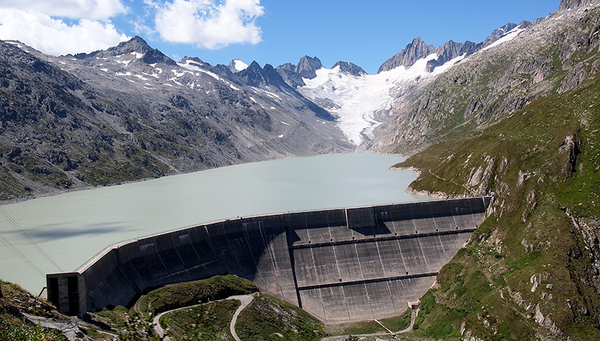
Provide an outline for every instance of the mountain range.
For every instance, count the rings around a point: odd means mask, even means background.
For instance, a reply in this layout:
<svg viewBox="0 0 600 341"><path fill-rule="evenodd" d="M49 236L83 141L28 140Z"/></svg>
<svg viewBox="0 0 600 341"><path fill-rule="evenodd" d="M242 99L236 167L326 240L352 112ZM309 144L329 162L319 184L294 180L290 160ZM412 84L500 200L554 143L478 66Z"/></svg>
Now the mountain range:
<svg viewBox="0 0 600 341"><path fill-rule="evenodd" d="M19 42L0 42L2 66L0 148L1 199L11 199L91 186L112 184L240 163L292 156L304 156L324 153L352 151L373 138L371 130L383 122L374 115L391 106L390 90L398 81L381 85L381 77L373 79L361 67L341 60L330 69L344 75L346 84L335 84L336 93L310 87L305 83L319 81L316 73L326 70L317 57L302 56L297 65L289 63L275 68L268 64L263 67L254 62L249 65L235 59L228 65L210 65L195 57L186 57L177 62L150 46L139 36L106 50L56 57L45 55ZM464 53L468 46L470 55L483 44L449 42L440 48L429 46L417 39L398 54L413 62L395 65L396 56L382 65L382 70L402 70L431 55L440 54L439 58L428 61L426 70L417 70L423 75L393 76L411 85L417 77L426 77L438 66ZM378 100L361 99L364 103L348 115L344 98L371 92L373 87L381 89ZM495 31L486 41L498 39L515 25L509 24L500 31ZM341 88L355 89L339 96Z"/></svg>
<svg viewBox="0 0 600 341"><path fill-rule="evenodd" d="M0 42L0 63L2 70L0 143L2 183L2 199L92 185L101 185L267 159L350 151L354 147L344 140L331 114L304 97L284 81L274 68L268 65L262 68L255 62L236 74L224 65L211 66L196 58L185 58L180 62L174 61L136 37L113 48L88 54L56 57L46 56L20 43L14 42Z"/></svg>
<svg viewBox="0 0 600 341"><path fill-rule="evenodd" d="M487 195L494 197L486 218L465 247L440 271L437 284L423 297L415 327L417 335L430 338L460 338L469 340L534 339L600 339L600 149L600 103L600 0L562 0L556 12L532 22L509 23L493 32L483 43L450 41L437 48L417 38L381 65L377 74L371 75L350 62L341 61L326 69L317 57L304 56L295 64L289 63L275 67L233 60L229 65L211 65L191 56L176 62L137 37L101 52L54 57L43 54L19 42L0 41L0 200L27 199L33 196L275 158L365 150L410 156L396 168L415 169L419 175L408 191L443 198Z"/></svg>

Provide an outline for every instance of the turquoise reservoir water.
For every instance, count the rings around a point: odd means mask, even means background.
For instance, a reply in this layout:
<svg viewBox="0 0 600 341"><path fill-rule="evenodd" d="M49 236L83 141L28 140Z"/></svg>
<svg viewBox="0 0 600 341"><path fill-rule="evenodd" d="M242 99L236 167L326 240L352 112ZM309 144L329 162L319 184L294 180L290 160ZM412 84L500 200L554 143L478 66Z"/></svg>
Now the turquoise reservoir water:
<svg viewBox="0 0 600 341"><path fill-rule="evenodd" d="M238 217L286 212L420 201L427 198L410 195L404 191L415 177L413 172L387 170L390 166L403 160L399 156L364 153L324 155L245 164L117 186L74 192L2 206L0 218L0 279L14 281L36 295L45 285L45 273L73 271L107 246L121 241L207 222Z"/></svg>

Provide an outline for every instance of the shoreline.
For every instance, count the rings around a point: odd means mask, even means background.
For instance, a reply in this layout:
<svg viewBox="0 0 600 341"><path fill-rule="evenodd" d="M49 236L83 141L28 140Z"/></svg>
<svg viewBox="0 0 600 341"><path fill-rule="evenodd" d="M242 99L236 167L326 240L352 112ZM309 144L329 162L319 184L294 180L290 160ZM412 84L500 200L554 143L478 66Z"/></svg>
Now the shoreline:
<svg viewBox="0 0 600 341"><path fill-rule="evenodd" d="M41 187L47 189L28 196L20 196L12 199L0 200L0 207L24 202L42 198L60 195L68 193L105 188L136 183L160 179L173 176L188 174L216 169L241 165L252 163L268 162L273 161L291 159L316 157L326 155L338 155L360 154L365 153L369 154L388 155L397 156L403 158L407 157L399 154L371 151L361 151L357 150L352 152L340 153L328 153L304 156L290 155L284 157L253 161L243 162L234 164L196 170L186 172L176 171L170 174L158 177L136 179L132 180L122 181L115 183L103 185L95 185L83 184L66 189L60 189L49 187ZM403 170L400 168L396 168L391 166L387 169L394 170Z"/></svg>

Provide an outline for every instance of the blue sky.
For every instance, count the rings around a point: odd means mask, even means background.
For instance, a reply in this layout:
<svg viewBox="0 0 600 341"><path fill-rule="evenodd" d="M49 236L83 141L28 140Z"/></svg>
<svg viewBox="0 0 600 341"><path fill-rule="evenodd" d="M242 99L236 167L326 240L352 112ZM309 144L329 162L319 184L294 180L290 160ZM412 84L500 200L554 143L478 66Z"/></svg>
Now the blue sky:
<svg viewBox="0 0 600 341"><path fill-rule="evenodd" d="M383 62L401 50L414 38L420 36L426 43L438 46L449 40L460 42L468 40L481 42L496 28L510 22L533 21L555 11L561 0L508 0L504 1L446 0L381 0L359 1L307 0L301 1L279 0L8 0L0 0L0 39L16 39L49 54L88 52L109 47L136 35L141 36L151 45L178 61L185 56L197 57L212 64L227 64L236 57L248 64L255 60L262 66L267 63L275 66L288 62L295 63L304 55L317 56L327 68L340 60L350 61L362 67L369 73L375 73Z"/></svg>

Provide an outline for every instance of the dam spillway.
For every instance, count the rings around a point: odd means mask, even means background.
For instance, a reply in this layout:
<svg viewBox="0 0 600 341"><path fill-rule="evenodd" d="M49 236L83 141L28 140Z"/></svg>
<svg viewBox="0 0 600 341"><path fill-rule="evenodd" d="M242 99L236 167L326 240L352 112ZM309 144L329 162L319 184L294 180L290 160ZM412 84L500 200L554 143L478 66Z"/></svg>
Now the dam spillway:
<svg viewBox="0 0 600 341"><path fill-rule="evenodd" d="M491 198L475 198L301 212L233 219L190 227L137 239L111 246L73 272L47 275L48 298L64 313L81 314L108 306L125 305L147 289L173 283L207 278L219 274L229 273L251 280L263 291L299 306L327 323L339 323L377 319L400 315L407 307L407 302L418 300L435 281L439 269L453 257L483 220Z"/></svg>

